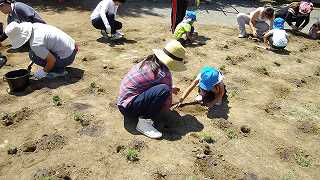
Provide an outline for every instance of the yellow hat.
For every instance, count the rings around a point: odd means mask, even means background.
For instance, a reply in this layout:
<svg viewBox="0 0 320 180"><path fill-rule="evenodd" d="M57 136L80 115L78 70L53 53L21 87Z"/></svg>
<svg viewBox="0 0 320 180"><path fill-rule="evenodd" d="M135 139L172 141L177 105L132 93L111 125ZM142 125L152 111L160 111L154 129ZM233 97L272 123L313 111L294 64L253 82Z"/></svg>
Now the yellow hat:
<svg viewBox="0 0 320 180"><path fill-rule="evenodd" d="M167 43L164 49L153 49L153 51L157 58L169 68L170 70L175 71L182 71L186 70L183 60L185 58L185 54L186 50L185 49L181 44L181 43L176 40L171 40L171 41Z"/></svg>

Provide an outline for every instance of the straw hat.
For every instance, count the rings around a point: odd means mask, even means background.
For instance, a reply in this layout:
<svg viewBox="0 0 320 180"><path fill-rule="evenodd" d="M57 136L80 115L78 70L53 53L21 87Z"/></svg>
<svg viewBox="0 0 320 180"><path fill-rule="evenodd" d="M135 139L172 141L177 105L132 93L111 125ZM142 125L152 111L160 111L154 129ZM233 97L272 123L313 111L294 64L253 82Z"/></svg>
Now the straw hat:
<svg viewBox="0 0 320 180"><path fill-rule="evenodd" d="M19 23L15 22L12 22L6 27L5 32L11 42L13 50L19 48L25 44L30 38L32 34L32 23L28 22Z"/></svg>
<svg viewBox="0 0 320 180"><path fill-rule="evenodd" d="M176 40L171 40L171 41L167 43L164 49L153 49L153 51L157 58L169 68L170 70L175 71L182 71L186 70L183 60L185 58L185 54L186 50L185 49L181 44L181 43Z"/></svg>

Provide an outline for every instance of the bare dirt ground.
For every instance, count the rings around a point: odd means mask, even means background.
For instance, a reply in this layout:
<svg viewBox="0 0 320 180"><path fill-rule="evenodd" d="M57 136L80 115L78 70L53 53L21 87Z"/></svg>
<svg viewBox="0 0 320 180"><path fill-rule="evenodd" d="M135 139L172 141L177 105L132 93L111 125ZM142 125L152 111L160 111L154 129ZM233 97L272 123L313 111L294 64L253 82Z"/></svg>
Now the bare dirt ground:
<svg viewBox="0 0 320 180"><path fill-rule="evenodd" d="M80 51L68 77L64 79L33 82L26 92L13 95L7 94L7 83L0 80L0 110L1 114L0 137L0 179L6 180L25 179L152 179L192 180L213 179L244 179L249 180L264 179L303 180L320 179L320 78L319 51L320 41L313 41L297 36L291 36L288 51L280 54L256 48L256 43L250 40L237 38L237 30L233 28L209 25L195 25L202 40L207 40L206 45L187 47L187 72L173 74L175 85L185 89L202 67L208 65L220 68L225 74L225 84L228 91L222 106L209 110L197 105L187 104L179 109L175 113L162 115L159 120L166 122L157 124L164 133L163 140L152 140L133 131L130 123L124 127L124 119L115 106L120 80L133 65L152 52L151 48L162 48L170 38L168 19L150 14L138 16L123 16L118 18L124 23L124 31L128 40L121 43L111 43L100 38L100 33L89 24L89 11L68 9L62 11L40 10L41 14L47 22L62 29L73 37L80 45ZM25 68L29 62L27 53L9 53L6 41L1 49L2 54L8 55L8 64L0 70L0 76L11 70ZM192 102L196 91L186 101ZM60 100L53 102L53 96L59 96Z"/></svg>

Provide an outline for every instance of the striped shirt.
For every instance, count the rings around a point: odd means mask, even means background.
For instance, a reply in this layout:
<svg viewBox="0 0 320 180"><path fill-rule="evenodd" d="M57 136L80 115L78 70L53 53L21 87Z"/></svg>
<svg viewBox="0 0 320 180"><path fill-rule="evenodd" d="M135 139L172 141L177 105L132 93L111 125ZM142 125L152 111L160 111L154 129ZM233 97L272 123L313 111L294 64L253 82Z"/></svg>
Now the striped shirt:
<svg viewBox="0 0 320 180"><path fill-rule="evenodd" d="M159 72L155 73L154 73L151 68L147 64L147 62L141 69L140 67L142 62L140 62L140 63L134 66L127 74L121 82L120 89L120 94L117 101L117 105L124 107L125 107L130 104L130 103L134 98L155 85L164 84L168 85L170 88L171 93L172 91L172 76L169 70L166 66L161 66L163 67L157 71ZM164 106L170 108L172 101L172 97L170 94L170 96L166 101Z"/></svg>

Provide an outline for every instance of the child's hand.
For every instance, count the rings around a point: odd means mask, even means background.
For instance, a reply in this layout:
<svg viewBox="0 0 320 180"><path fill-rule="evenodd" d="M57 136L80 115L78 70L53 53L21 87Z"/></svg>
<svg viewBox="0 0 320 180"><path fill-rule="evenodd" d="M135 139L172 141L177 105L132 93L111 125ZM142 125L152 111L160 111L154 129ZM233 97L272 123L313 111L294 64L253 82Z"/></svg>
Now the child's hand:
<svg viewBox="0 0 320 180"><path fill-rule="evenodd" d="M180 88L174 87L172 89L172 93L176 95L180 92Z"/></svg>
<svg viewBox="0 0 320 180"><path fill-rule="evenodd" d="M257 37L257 33L256 30L253 30L253 37Z"/></svg>

